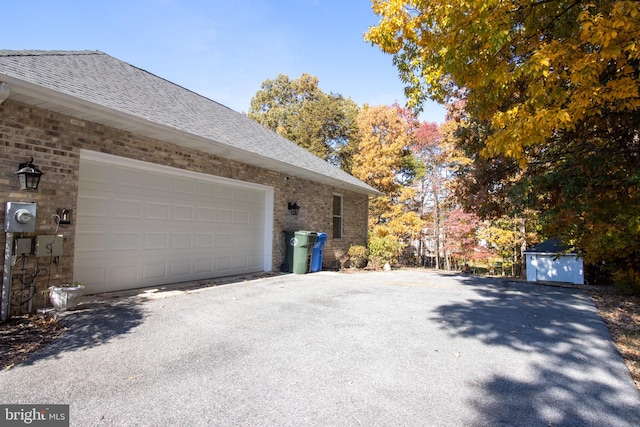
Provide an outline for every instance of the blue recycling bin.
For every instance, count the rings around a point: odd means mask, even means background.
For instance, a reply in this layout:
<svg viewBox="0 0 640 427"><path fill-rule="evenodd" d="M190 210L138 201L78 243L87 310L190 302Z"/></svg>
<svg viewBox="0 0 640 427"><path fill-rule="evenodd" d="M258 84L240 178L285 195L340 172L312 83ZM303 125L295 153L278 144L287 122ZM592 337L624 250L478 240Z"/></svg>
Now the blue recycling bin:
<svg viewBox="0 0 640 427"><path fill-rule="evenodd" d="M311 263L311 267L310 271L313 272L322 271L323 250L325 243L327 239L327 233L318 233L316 243L314 244Z"/></svg>

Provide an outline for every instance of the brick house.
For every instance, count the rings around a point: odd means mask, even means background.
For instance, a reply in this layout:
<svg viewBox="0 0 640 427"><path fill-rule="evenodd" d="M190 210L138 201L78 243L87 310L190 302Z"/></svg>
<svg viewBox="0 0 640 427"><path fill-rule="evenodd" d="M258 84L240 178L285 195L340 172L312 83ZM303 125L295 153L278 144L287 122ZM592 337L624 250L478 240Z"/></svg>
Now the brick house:
<svg viewBox="0 0 640 427"><path fill-rule="evenodd" d="M368 199L380 192L237 112L157 76L99 51L0 51L0 193L3 199L1 216L5 216L5 202L35 202L37 209L34 232L15 233L23 248L3 258L13 263L12 296L24 302L24 296L15 296L19 288L35 282L34 308L45 305L47 287L81 280L90 294L264 271L278 271L285 255L284 230L313 230L329 234L324 253L324 266L335 264L334 251L366 244ZM44 173L37 190L21 190L16 172L19 164L30 160ZM39 236L56 236L59 256L42 256L42 246L51 241ZM70 212L70 224L59 223L61 209ZM301 207L296 216L288 208L293 202ZM6 234L1 234L0 247L5 248ZM36 247L40 246L40 256L35 257Z"/></svg>

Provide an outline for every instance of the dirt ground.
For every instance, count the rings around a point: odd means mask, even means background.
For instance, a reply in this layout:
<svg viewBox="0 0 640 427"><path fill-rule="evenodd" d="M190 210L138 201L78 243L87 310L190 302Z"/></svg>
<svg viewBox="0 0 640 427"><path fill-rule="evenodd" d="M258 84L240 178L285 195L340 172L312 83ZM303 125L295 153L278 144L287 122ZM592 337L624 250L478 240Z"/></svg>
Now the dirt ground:
<svg viewBox="0 0 640 427"><path fill-rule="evenodd" d="M588 290L595 303L601 317L606 324L621 353L639 391L640 389L640 297L633 297L616 295L609 289ZM13 317L0 324L0 369L9 369L27 359L31 353L49 344L64 334L68 330L63 322L44 315L23 315Z"/></svg>
<svg viewBox="0 0 640 427"><path fill-rule="evenodd" d="M633 297L617 295L611 291L606 289L595 291L589 291L597 307L599 313L601 317L607 325L611 334L621 353L639 391L640 391L640 297Z"/></svg>

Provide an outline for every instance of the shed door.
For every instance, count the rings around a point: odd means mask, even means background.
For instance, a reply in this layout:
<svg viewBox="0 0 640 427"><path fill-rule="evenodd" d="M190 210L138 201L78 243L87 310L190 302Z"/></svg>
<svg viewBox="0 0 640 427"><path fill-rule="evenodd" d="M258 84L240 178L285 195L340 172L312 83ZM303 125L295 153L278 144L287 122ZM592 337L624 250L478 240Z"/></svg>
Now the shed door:
<svg viewBox="0 0 640 427"><path fill-rule="evenodd" d="M573 259L570 257L562 256L556 259L555 255L548 255L544 256L537 256L537 280L542 281L573 282L574 278L574 272Z"/></svg>
<svg viewBox="0 0 640 427"><path fill-rule="evenodd" d="M266 187L135 161L83 151L80 162L74 269L74 279L85 284L89 293L104 292L264 271L271 267L270 242L269 209L272 205L273 192Z"/></svg>

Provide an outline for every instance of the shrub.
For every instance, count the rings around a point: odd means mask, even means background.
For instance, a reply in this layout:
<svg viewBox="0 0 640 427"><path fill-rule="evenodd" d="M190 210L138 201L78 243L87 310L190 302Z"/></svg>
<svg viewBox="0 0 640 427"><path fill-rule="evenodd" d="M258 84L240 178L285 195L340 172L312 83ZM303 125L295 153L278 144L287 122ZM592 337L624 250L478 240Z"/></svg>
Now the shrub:
<svg viewBox="0 0 640 427"><path fill-rule="evenodd" d="M392 264L396 262L402 249L402 244L396 240L390 237L377 237L369 240L369 260L372 265L377 268L380 268L387 263Z"/></svg>
<svg viewBox="0 0 640 427"><path fill-rule="evenodd" d="M613 283L615 290L619 293L623 295L640 295L640 272L630 268L626 270L618 270L613 273Z"/></svg>
<svg viewBox="0 0 640 427"><path fill-rule="evenodd" d="M348 254L344 249L340 248L334 250L334 255L339 264L340 271L344 269L349 259L349 255Z"/></svg>
<svg viewBox="0 0 640 427"><path fill-rule="evenodd" d="M351 267L362 268L366 267L368 260L368 252L365 246L358 245L354 245L349 248L348 254L350 261Z"/></svg>

